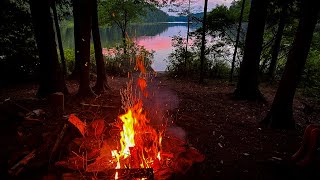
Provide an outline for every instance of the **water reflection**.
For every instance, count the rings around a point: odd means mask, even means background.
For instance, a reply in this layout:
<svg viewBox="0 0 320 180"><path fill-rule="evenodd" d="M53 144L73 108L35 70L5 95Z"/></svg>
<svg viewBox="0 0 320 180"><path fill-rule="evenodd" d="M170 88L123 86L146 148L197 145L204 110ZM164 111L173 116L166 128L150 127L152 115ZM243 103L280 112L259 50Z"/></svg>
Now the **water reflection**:
<svg viewBox="0 0 320 180"><path fill-rule="evenodd" d="M187 23L159 23L157 24L152 24L134 25L130 26L128 30L128 34L130 37L134 37L139 45L143 45L149 50L155 50L154 58L154 62L152 66L156 71L162 71L166 70L167 62L165 61L172 50L171 41L172 37L179 34L186 37L187 29ZM101 43L103 47L113 47L120 43L121 43L121 32L119 28L115 27L110 27L106 28L100 28ZM63 41L64 48L74 48L74 37L73 35L74 31L73 27L66 27L61 29L61 33ZM191 30L194 30L198 25L191 25Z"/></svg>

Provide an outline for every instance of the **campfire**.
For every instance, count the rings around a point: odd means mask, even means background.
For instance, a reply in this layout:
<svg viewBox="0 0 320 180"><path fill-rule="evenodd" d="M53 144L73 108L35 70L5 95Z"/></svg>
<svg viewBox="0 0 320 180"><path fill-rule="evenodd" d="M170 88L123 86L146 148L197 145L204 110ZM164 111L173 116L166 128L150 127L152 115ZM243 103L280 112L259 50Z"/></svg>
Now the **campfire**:
<svg viewBox="0 0 320 180"><path fill-rule="evenodd" d="M106 124L104 120L95 120L89 123L85 123L72 113L69 117L69 121L80 133L83 137L74 139L70 144L68 150L68 156L64 159L55 163L58 166L83 172L81 176L97 176L109 179L168 179L175 173L186 173L192 164L204 161L204 156L188 144L186 138L174 134L185 134L181 128L174 127L170 127L166 121L156 125L152 124L152 117L148 117L148 113L143 106L143 99L150 98L147 89L147 83L152 76L152 73L147 73L143 57L139 55L136 59L135 71L138 71L138 77L134 78L133 74L128 73L129 80L124 89L120 90L122 101L122 108L125 113L118 116L117 120L111 124Z"/></svg>

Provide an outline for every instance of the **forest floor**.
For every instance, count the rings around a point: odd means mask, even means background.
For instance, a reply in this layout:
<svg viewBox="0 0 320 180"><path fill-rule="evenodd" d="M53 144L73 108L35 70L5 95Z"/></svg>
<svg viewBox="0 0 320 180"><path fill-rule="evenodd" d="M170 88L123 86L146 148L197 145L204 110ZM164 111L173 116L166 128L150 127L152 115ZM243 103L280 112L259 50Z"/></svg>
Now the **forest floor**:
<svg viewBox="0 0 320 180"><path fill-rule="evenodd" d="M301 169L292 166L289 161L290 157L299 147L302 139L304 127L311 123L319 123L320 117L320 106L311 100L298 94L294 101L294 116L298 127L294 130L278 130L260 127L258 122L263 119L269 109L277 88L262 84L260 88L268 103L263 103L233 100L231 94L236 86L220 81L210 81L203 85L190 81L169 78L160 74L152 83L148 84L151 97L154 96L153 100L146 100L146 110L152 111L156 109L163 111L155 118L168 120L175 126L181 127L187 134L188 143L205 155L205 160L193 166L191 171L184 175L176 176L172 179L312 179L316 179L317 172L311 168ZM111 89L101 96L80 99L75 95L78 87L76 82L68 80L68 86L70 93L65 100L65 110L62 117L52 112L47 101L35 97L37 86L31 83L8 87L2 90L0 95L1 105L1 123L4 124L1 129L1 142L8 147L6 152L1 152L1 161L6 164L1 172L5 172L24 156L42 144L48 143L51 148L57 136L66 122L66 115L74 113L82 120L88 121L98 119L103 119L108 123L114 122L118 115L122 114L119 89L125 87L128 78L116 77L108 78L108 82ZM47 154L35 158L29 165L25 166L20 176L11 179L37 179L51 172L51 168L47 165L48 155ZM19 119L16 113L29 111L42 108L46 113L40 121L27 121ZM81 103L104 105L109 107L90 107L81 105ZM20 109L17 105L23 106L25 110Z"/></svg>

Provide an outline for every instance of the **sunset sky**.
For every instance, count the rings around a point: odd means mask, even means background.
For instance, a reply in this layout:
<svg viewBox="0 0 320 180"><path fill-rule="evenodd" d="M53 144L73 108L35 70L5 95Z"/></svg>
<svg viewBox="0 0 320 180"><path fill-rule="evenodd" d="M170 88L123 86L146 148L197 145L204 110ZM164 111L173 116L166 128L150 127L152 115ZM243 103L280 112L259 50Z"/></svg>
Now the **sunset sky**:
<svg viewBox="0 0 320 180"><path fill-rule="evenodd" d="M212 10L212 9L217 6L215 5L219 5L223 4L227 6L231 6L230 5L233 0L208 0L208 11ZM191 0L195 3L192 3L192 6L193 12L203 12L204 0ZM162 9L167 12L168 12L168 14L173 15L175 15L175 13L170 13L165 9ZM184 0L186 1L187 4L188 2L188 0Z"/></svg>
<svg viewBox="0 0 320 180"><path fill-rule="evenodd" d="M227 6L229 6L233 0L208 0L208 9L209 11L215 7L216 5L220 5L223 4ZM197 10L198 8L200 12L203 12L204 0L194 0L197 2L195 3L194 4L194 8L195 6Z"/></svg>

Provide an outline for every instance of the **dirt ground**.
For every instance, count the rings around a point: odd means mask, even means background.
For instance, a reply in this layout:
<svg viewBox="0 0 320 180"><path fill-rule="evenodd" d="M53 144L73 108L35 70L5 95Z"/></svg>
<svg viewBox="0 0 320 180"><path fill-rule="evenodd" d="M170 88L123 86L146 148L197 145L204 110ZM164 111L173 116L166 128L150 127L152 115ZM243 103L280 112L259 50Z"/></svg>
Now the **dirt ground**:
<svg viewBox="0 0 320 180"><path fill-rule="evenodd" d="M186 133L189 144L205 155L205 160L201 163L195 164L186 175L175 175L172 179L315 179L319 178L319 173L311 168L299 169L288 162L289 158L298 148L302 139L303 130L307 124L320 122L320 110L319 105L306 98L298 95L294 102L294 117L297 123L297 130L277 130L260 127L258 122L265 116L270 107L276 89L263 84L259 87L269 103L264 104L256 102L236 101L230 98L235 86L224 82L211 81L204 85L200 85L194 82L169 78L161 74L150 83L149 88L151 96L156 96L151 100L146 100L146 107L150 112L155 109L161 109L163 113L158 118L153 114L157 119L167 119L174 125L182 128ZM1 160L3 167L1 173L7 173L8 168L12 167L17 161L42 144L48 144L48 149L52 148L54 142L66 121L66 116L62 117L53 113L46 99L39 99L35 97L37 86L29 83L16 86L12 86L2 90L0 95L1 105L1 121L3 125L1 129L1 137L2 147L8 147L3 150ZM65 110L63 115L74 113L83 120L89 121L97 119L103 119L110 124L122 113L119 89L124 87L128 78L109 77L108 80L111 90L100 96L84 99L80 99L75 95L78 87L76 82L69 81L68 86L70 93L65 100ZM52 167L48 165L48 153L44 153L32 161L24 169L20 176L10 179L40 179L44 175L55 172ZM29 121L21 120L18 115L34 109L42 109L47 113L38 121ZM81 103L104 105L109 107L90 107L81 105Z"/></svg>

